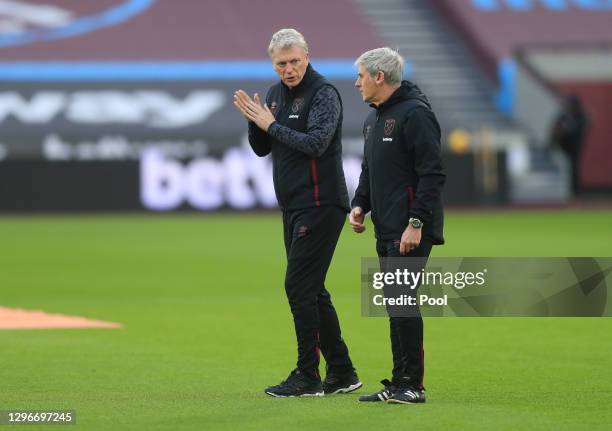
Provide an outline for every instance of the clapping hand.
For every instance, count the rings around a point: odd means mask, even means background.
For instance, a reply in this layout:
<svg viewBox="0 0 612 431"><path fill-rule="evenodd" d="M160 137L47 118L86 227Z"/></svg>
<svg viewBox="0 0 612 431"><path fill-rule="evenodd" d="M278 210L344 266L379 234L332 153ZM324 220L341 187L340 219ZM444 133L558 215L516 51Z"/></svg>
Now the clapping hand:
<svg viewBox="0 0 612 431"><path fill-rule="evenodd" d="M274 116L267 105L261 106L259 95L255 92L253 99L243 90L237 90L234 94L234 104L236 107L248 121L255 123L259 128L266 132L270 126L275 120Z"/></svg>

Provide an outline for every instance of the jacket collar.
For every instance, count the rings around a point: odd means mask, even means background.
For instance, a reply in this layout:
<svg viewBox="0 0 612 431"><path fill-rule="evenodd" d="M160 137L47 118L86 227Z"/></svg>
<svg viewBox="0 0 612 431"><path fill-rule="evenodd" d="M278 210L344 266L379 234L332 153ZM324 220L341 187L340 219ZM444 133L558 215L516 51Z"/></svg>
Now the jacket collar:
<svg viewBox="0 0 612 431"><path fill-rule="evenodd" d="M317 72L313 69L311 64L309 63L302 79L298 85L293 88L290 88L285 84L281 81L282 85L289 95L293 95L298 93L309 86L314 80L316 78Z"/></svg>
<svg viewBox="0 0 612 431"><path fill-rule="evenodd" d="M396 104L408 100L415 99L419 100L428 106L431 106L427 98L415 84L409 81L405 80L400 83L401 84L391 95L386 101L378 105L370 104L370 107L374 108L379 112L384 111Z"/></svg>

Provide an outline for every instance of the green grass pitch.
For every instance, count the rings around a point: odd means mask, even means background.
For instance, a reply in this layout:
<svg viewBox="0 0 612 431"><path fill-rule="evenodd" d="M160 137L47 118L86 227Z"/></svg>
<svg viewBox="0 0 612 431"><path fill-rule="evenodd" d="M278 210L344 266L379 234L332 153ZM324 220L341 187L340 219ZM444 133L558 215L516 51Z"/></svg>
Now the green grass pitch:
<svg viewBox="0 0 612 431"><path fill-rule="evenodd" d="M379 389L379 380L390 375L390 358L387 320L360 317L359 257L375 255L371 227L360 237L346 228L341 237L327 282L339 312L344 335L365 388L353 394L312 399L275 399L264 395L263 388L286 377L295 364L295 343L291 319L283 288L284 255L280 214L213 215L0 217L0 305L88 317L122 323L125 329L0 331L0 409L75 409L78 425L66 429L101 430L311 430L315 429L514 430L612 430L612 318L427 318L425 326L427 404L411 406L357 403L357 395ZM612 256L612 211L448 212L446 227L447 245L435 248L432 256Z"/></svg>

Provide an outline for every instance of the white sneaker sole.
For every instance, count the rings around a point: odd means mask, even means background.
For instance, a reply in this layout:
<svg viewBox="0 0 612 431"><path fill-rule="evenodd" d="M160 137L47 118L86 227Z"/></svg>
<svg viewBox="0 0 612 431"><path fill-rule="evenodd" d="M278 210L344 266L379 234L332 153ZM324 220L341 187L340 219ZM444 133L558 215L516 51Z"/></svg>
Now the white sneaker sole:
<svg viewBox="0 0 612 431"><path fill-rule="evenodd" d="M423 404L426 402L424 401L412 402L406 401L402 401L394 399L390 399L386 400L387 405L388 404L401 404L406 405L419 404Z"/></svg>
<svg viewBox="0 0 612 431"><path fill-rule="evenodd" d="M341 388L329 394L332 394L330 395L337 394L346 394L354 391L362 387L364 385L360 381L355 384L349 386L345 388Z"/></svg>
<svg viewBox="0 0 612 431"><path fill-rule="evenodd" d="M302 394L297 396L293 395L288 396L275 394L267 391L265 393L270 396L278 398L285 398L306 397L321 397L325 396L323 391L314 393L310 393Z"/></svg>

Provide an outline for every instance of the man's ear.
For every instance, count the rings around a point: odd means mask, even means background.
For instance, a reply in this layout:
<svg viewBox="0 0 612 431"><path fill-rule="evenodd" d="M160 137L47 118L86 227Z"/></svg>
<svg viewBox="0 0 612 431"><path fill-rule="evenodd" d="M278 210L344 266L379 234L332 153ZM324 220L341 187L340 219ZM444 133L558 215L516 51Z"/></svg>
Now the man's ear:
<svg viewBox="0 0 612 431"><path fill-rule="evenodd" d="M380 85L384 82L385 78L384 72L382 71L378 71L376 75L375 80L376 84Z"/></svg>

